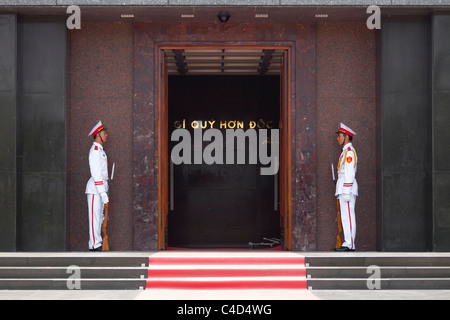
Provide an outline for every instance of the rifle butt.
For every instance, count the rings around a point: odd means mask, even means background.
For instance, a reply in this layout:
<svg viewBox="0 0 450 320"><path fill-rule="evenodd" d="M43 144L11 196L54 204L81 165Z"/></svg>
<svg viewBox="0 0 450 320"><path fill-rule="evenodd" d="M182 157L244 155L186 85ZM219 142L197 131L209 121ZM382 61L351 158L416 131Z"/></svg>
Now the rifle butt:
<svg viewBox="0 0 450 320"><path fill-rule="evenodd" d="M107 232L107 226L109 210L109 203L108 203L104 205L105 214L104 215L103 231L102 246L102 251L110 251L109 244L109 242Z"/></svg>
<svg viewBox="0 0 450 320"><path fill-rule="evenodd" d="M342 237L343 239L343 232L341 219L340 204L339 200L336 200L337 218L338 233L336 237L336 242L335 247L336 249L342 247L343 242Z"/></svg>
<svg viewBox="0 0 450 320"><path fill-rule="evenodd" d="M102 251L110 251L109 247L109 243L108 236L106 234L103 236L102 243Z"/></svg>

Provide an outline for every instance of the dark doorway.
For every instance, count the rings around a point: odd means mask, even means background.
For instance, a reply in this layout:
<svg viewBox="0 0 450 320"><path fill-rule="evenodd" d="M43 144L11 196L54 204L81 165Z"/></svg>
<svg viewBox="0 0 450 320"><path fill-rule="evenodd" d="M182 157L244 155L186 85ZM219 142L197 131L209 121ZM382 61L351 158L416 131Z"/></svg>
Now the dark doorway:
<svg viewBox="0 0 450 320"><path fill-rule="evenodd" d="M203 161L199 164L195 164L193 151L191 164L171 165L169 171L170 206L169 204L167 233L168 247L248 247L248 242L261 242L263 237L274 238L281 238L279 203L279 175L260 175L261 162L251 165L248 156L250 146L246 145L246 164L207 164ZM253 127L258 133L258 129L278 129L280 117L280 76L243 75L239 76L203 75L199 76L168 76L168 159L171 159L171 151L180 141L171 141L171 135L175 129L184 128L194 137L194 128L202 120L204 125L203 132L210 128L219 129L223 134L223 158L226 153L225 129L233 129L242 128L244 131ZM212 142L203 140L201 151ZM191 142L194 151L194 138Z"/></svg>

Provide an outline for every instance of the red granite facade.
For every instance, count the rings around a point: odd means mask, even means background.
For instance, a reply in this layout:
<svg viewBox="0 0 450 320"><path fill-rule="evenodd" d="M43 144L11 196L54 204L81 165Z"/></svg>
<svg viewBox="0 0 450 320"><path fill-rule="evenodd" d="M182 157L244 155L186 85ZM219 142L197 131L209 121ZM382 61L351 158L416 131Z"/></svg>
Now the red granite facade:
<svg viewBox="0 0 450 320"><path fill-rule="evenodd" d="M93 141L88 132L101 119L109 134L105 147L110 168L115 161L116 165L115 175L110 190L111 198L109 231L110 245L113 250L133 250L133 211L132 207L133 195L133 30L132 24L118 23L84 23L82 29L70 32L70 93L68 98L67 159L68 174L67 197L67 217L66 221L67 239L67 251L87 250L88 221L87 202L84 192L89 175L88 154Z"/></svg>
<svg viewBox="0 0 450 320"><path fill-rule="evenodd" d="M364 23L269 23L238 24L198 23L84 23L82 29L70 31L70 93L68 98L67 211L67 250L86 250L88 230L87 204L84 189L89 175L87 157L92 140L86 134L100 118L109 130L109 139L106 148L110 165L116 162L116 174L111 190L109 237L112 250L156 250L158 237L158 86L156 48L163 43L179 43L183 45L215 45L219 44L250 45L288 45L291 49L290 72L291 76L292 206L292 250L311 251L333 249L335 239L335 208L333 184L331 180L330 164L336 162L340 152L335 140L335 131L340 121L346 123L358 133L354 141L359 156L358 175L360 194L357 203L357 245L359 250L376 250L376 134L376 49L375 32L367 29Z"/></svg>
<svg viewBox="0 0 450 320"><path fill-rule="evenodd" d="M356 203L357 234L356 245L359 250L376 250L376 145L377 141L376 128L376 48L375 33L365 27L365 23L319 23L317 27L316 66L317 142L317 250L329 250L336 237L334 188L331 175L331 162L336 167L337 160L341 152L341 148L337 145L334 132L341 121L357 132L353 144L358 154L358 166L357 179L359 187L359 196Z"/></svg>

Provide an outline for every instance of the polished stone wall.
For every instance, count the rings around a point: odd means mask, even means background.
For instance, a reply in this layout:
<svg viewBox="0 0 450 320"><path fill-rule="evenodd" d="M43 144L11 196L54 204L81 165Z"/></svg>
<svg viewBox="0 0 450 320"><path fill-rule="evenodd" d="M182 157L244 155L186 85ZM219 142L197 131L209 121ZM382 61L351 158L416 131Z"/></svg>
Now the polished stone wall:
<svg viewBox="0 0 450 320"><path fill-rule="evenodd" d="M136 133L133 127L133 29L130 23L83 23L82 29L70 32L69 54L70 58L70 94L68 98L68 128L67 139L68 143L67 224L67 250L74 251L88 250L88 212L85 191L86 183L90 177L88 156L93 140L88 134L94 125L101 119L109 134L108 140L105 146L110 173L114 162L116 164L114 178L110 187L110 202L108 230L110 248L115 251L133 250L133 165L133 140Z"/></svg>
<svg viewBox="0 0 450 320"><path fill-rule="evenodd" d="M19 17L17 27L17 58L18 64L17 81L18 85L16 123L16 155L17 183L16 250L21 251L60 251L65 249L65 228L66 146L66 29L65 20L60 17Z"/></svg>
<svg viewBox="0 0 450 320"><path fill-rule="evenodd" d="M359 196L356 203L356 224L357 228L356 247L360 250L376 250L376 235L378 231L376 224L376 182L377 178L376 167L376 146L377 142L376 127L377 116L376 111L376 34L374 30L369 30L363 23L318 23L316 48L317 140L317 250L329 250L334 247L337 231L336 220L336 203L334 195L335 186L332 180L331 166L333 162L335 170L342 148L336 144L336 132L341 121L358 133L352 141L358 155L358 164L356 177L359 187Z"/></svg>
<svg viewBox="0 0 450 320"><path fill-rule="evenodd" d="M414 251L447 250L447 180L446 158L447 116L446 41L441 41L449 27L447 16L384 17L381 37L361 23L343 23L283 24L209 25L206 33L204 24L126 23L99 23L85 24L84 30L71 32L71 89L69 142L70 146L68 196L68 249L84 249L87 221L83 191L87 173L86 156L90 142L84 136L95 121L105 116L106 122L114 123L109 153L112 161L119 159L120 168L126 172L125 176L117 176L116 185L120 192L112 188L113 199L117 198L119 219L111 229L117 250L152 250L157 247L158 193L157 158L158 152L155 46L159 42L208 43L208 34L214 34L216 41L243 43L280 41L292 43L294 54L291 61L292 87L292 143L293 148L292 188L292 241L294 250L331 250L335 240L335 205L329 164L335 163L340 151L335 142L334 132L341 121L358 131L354 144L359 154L358 177L360 193L357 203L357 244L359 250ZM106 114L98 110L108 105Z"/></svg>
<svg viewBox="0 0 450 320"><path fill-rule="evenodd" d="M10 6L67 6L72 5L87 6L91 5L100 6L114 6L118 5L129 6L139 5L158 6L224 6L336 6L336 1L328 0L222 0L219 4L217 0L98 0L94 3L90 0L23 0L19 1L15 0L3 0L1 5ZM371 5L386 6L436 6L449 5L448 0L375 0L371 1L365 0L339 0L338 5L345 6L367 6Z"/></svg>
<svg viewBox="0 0 450 320"><path fill-rule="evenodd" d="M84 190L89 175L87 158L92 139L86 135L98 120L102 120L109 130L110 136L106 149L110 165L116 163L115 180L111 187L111 218L109 226L110 239L113 250L151 250L157 247L158 195L157 154L157 111L154 49L156 42L165 41L189 43L207 43L211 36L217 41L239 43L289 43L292 47L291 67L292 107L292 250L328 250L334 245L335 211L329 166L340 153L334 142L334 131L341 120L354 127L364 148L359 148L362 159L358 176L363 191L357 204L362 208L360 215L362 234L360 244L362 250L373 250L377 230L371 226L375 216L371 197L365 196L373 191L373 183L376 179L372 158L376 142L371 134L375 121L373 105L374 94L374 33L366 29L364 23L247 24L209 25L207 34L204 24L128 23L84 23L82 29L68 32L67 66L68 76L61 80L58 72L47 75L56 91L67 82L67 100L48 104L41 114L32 102L25 104L26 111L19 120L21 128L36 128L36 135L29 135L28 130L18 131L19 156L24 155L25 161L19 163L20 168L26 168L26 174L19 174L21 186L24 180L26 189L18 188L20 200L10 200L19 205L18 216L10 215L10 224L20 221L18 242L14 244L15 233L10 231L11 247L26 248L30 250L85 250L88 231L87 205ZM34 79L36 66L29 64L22 71L25 78ZM30 86L22 101L33 99L36 87ZM54 117L67 120L62 128L50 121ZM43 229L49 240L42 239L35 227ZM46 151L48 144L61 145L57 150ZM63 46L60 42L58 47L51 47L59 56ZM45 199L48 203L31 204L33 199ZM37 206L43 210L42 216L32 210ZM59 59L59 71L65 64L65 59ZM24 52L20 59L32 60ZM59 132L65 132L66 140L62 141ZM32 122L42 116L44 121ZM22 42L29 47L32 41ZM67 196L50 196L62 193ZM12 177L17 175L12 167ZM30 238L20 238L27 233ZM67 103L67 109L59 109ZM43 122L48 128L40 128ZM59 236L52 238L53 231ZM52 215L53 210L61 214Z"/></svg>
<svg viewBox="0 0 450 320"><path fill-rule="evenodd" d="M12 14L0 14L0 106L0 179L0 221L0 251L15 251L16 247L16 204L17 200L16 183L16 121L15 121L17 109L17 86L16 82L17 74L17 29L16 16Z"/></svg>
<svg viewBox="0 0 450 320"><path fill-rule="evenodd" d="M432 249L435 251L446 251L450 250L450 197L448 196L450 188L450 150L449 146L450 132L450 126L448 125L450 120L450 61L449 56L450 48L450 44L448 40L448 35L450 31L450 16L446 15L437 15L433 17L431 24L432 32L432 90L431 90L433 109L433 116L432 120L433 128L433 222L433 245Z"/></svg>
<svg viewBox="0 0 450 320"><path fill-rule="evenodd" d="M383 213L382 226L382 249L388 251L426 251L431 249L432 183L431 176L432 166L432 135L430 83L431 50L429 17L386 17L383 22L382 43L381 97L382 109L382 209Z"/></svg>
<svg viewBox="0 0 450 320"><path fill-rule="evenodd" d="M364 22L264 23L125 23L121 22L95 23L84 22L81 30L67 31L62 17L23 17L12 14L0 14L0 134L1 138L0 171L0 251L87 250L88 222L85 186L89 173L87 158L92 139L86 135L98 120L102 120L109 131L110 137L106 147L110 166L116 162L115 180L111 187L111 217L109 229L112 250L153 250L157 248L158 226L158 111L155 47L163 42L204 45L222 43L245 44L289 44L292 48L291 67L292 173L292 249L301 251L330 250L334 245L336 231L334 191L329 164L335 163L340 152L334 133L340 121L358 131L354 143L359 156L358 175L360 194L357 203L357 246L359 250L411 251L446 251L449 247L449 154L447 150L450 88L447 38L450 22L448 15L383 16L382 31L367 30Z"/></svg>
<svg viewBox="0 0 450 320"><path fill-rule="evenodd" d="M335 130L341 121L353 127L360 134L354 141L360 156L358 178L361 190L357 208L360 229L359 244L361 250L375 250L376 228L374 224L376 212L374 198L376 176L374 155L376 141L372 132L375 126L375 35L365 27L365 23L245 24L217 24L135 23L84 23L82 29L70 31L70 91L68 115L68 171L67 250L84 250L87 239L87 206L83 188L88 177L87 157L91 139L86 135L99 118L109 129L110 139L106 148L110 164L117 162L117 175L111 191L110 243L115 250L153 250L157 249L158 211L158 182L157 165L158 147L155 53L155 43L164 41L185 43L208 43L211 36L216 41L239 43L291 43L293 52L291 61L292 89L292 250L329 250L335 246L335 209L333 184L331 180L330 164L336 162L340 152L335 143Z"/></svg>
<svg viewBox="0 0 450 320"><path fill-rule="evenodd" d="M12 14L0 14L0 21L0 110L0 150L0 214L2 223L0 225L0 251L52 251L65 249L65 98L66 61L65 56L66 33L64 20L60 18L36 17L18 17Z"/></svg>

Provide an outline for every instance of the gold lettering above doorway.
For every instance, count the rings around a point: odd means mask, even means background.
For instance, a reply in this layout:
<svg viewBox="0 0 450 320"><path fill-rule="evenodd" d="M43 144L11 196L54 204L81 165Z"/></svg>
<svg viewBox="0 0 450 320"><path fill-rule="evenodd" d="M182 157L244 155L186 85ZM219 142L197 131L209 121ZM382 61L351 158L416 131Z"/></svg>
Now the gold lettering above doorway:
<svg viewBox="0 0 450 320"><path fill-rule="evenodd" d="M229 120L217 120L217 121L213 119L204 121L200 120L189 120L185 119L179 120L174 121L173 126L176 129L184 129L188 128L197 129L212 129L216 128L221 129L270 129L277 128L277 121L269 120L265 120L261 118L255 121ZM278 127L281 128L281 122L278 122Z"/></svg>

